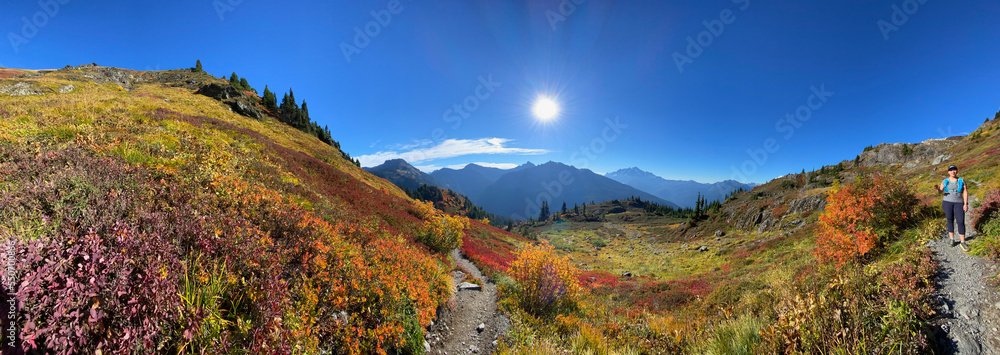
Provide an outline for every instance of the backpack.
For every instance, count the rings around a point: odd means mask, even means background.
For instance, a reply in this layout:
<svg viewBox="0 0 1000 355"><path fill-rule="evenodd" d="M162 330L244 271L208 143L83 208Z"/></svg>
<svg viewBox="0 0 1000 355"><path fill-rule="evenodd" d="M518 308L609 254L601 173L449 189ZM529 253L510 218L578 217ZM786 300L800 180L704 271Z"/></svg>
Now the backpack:
<svg viewBox="0 0 1000 355"><path fill-rule="evenodd" d="M962 178L958 178L957 182L958 184L958 189L955 191L951 191L954 192L959 192L963 191L964 185L964 181ZM950 178L946 178L943 182L944 186L944 192L951 192L948 190L948 186L950 182Z"/></svg>

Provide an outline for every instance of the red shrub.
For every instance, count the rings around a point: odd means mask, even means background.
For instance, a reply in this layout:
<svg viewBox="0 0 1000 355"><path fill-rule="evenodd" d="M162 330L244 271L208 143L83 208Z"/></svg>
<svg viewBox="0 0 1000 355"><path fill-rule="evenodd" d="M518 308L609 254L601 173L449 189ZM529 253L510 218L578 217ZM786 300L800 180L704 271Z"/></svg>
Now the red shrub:
<svg viewBox="0 0 1000 355"><path fill-rule="evenodd" d="M935 313L931 301L931 295L935 289L933 278L938 269L929 249L925 249L914 257L890 265L881 275L883 301L886 306L893 301L898 301L914 311L916 315L922 319L927 319Z"/></svg>
<svg viewBox="0 0 1000 355"><path fill-rule="evenodd" d="M998 211L1000 211L1000 189L999 189L988 192L981 200L981 206L973 211L971 217L972 226L978 231L982 232L985 224L991 219L998 217Z"/></svg>

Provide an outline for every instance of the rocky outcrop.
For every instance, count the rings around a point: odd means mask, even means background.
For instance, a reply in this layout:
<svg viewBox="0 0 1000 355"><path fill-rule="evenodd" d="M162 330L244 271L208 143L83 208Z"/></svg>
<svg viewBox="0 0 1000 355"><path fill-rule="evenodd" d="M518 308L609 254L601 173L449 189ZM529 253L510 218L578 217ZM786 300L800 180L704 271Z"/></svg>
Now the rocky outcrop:
<svg viewBox="0 0 1000 355"><path fill-rule="evenodd" d="M40 89L29 83L25 82L17 82L17 83L1 86L0 87L0 94L14 96L45 95L45 93Z"/></svg>
<svg viewBox="0 0 1000 355"><path fill-rule="evenodd" d="M259 120L264 116L263 112L254 104L240 91L229 85L214 83L200 87L196 93L202 95L210 97L223 102L230 106L231 110L236 113L241 115Z"/></svg>
<svg viewBox="0 0 1000 355"><path fill-rule="evenodd" d="M774 229L779 226L781 220L781 216L774 216L771 210L766 210L761 213L761 221L756 230L758 234L759 233L763 233Z"/></svg>
<svg viewBox="0 0 1000 355"><path fill-rule="evenodd" d="M196 93L202 95L211 97L219 101L243 97L243 94L236 89L229 85L225 85L214 83L207 85L200 88Z"/></svg>
<svg viewBox="0 0 1000 355"><path fill-rule="evenodd" d="M263 115L261 111L250 103L244 98L238 98L227 103L235 113L248 117L260 120L262 119Z"/></svg>
<svg viewBox="0 0 1000 355"><path fill-rule="evenodd" d="M82 71L79 75L89 79L98 84L110 83L115 84L127 90L131 90L133 85L143 81L142 76L137 71L125 69L99 66L94 63L73 67L68 65L59 71Z"/></svg>
<svg viewBox="0 0 1000 355"><path fill-rule="evenodd" d="M750 231L751 230L755 230L760 223L766 218L769 218L771 214L771 210L758 210L754 209L752 210L747 210L736 218L734 223L734 227L740 230Z"/></svg>
<svg viewBox="0 0 1000 355"><path fill-rule="evenodd" d="M774 215L771 209L767 208L756 208L737 212L731 215L728 222L732 223L736 229L747 231L755 231L758 233L763 233L779 229L794 228L804 224L799 221L783 221L785 216ZM826 202L825 196L821 195L814 195L796 199L789 203L787 215L801 213L809 211L821 211L825 208ZM780 199L776 203L781 203Z"/></svg>
<svg viewBox="0 0 1000 355"><path fill-rule="evenodd" d="M897 143L886 143L880 144L860 154L860 165L866 167L881 165L903 164L907 168L913 168L923 165L938 164L950 158L949 152L951 147L958 143L961 137L952 137L941 139L931 139L917 144Z"/></svg>
<svg viewBox="0 0 1000 355"><path fill-rule="evenodd" d="M825 196L821 195L815 195L813 196L808 196L796 199L791 202L788 207L788 214L796 214L808 211L821 211L825 208L826 200Z"/></svg>

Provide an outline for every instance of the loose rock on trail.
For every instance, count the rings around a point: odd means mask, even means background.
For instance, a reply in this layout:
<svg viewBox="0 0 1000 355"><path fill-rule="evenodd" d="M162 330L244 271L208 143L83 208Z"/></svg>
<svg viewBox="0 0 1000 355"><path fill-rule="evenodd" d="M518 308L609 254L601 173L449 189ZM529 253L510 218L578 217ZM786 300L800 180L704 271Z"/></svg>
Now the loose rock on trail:
<svg viewBox="0 0 1000 355"><path fill-rule="evenodd" d="M458 265L483 281L482 289L471 287L457 288L450 308L443 309L425 337L427 354L489 354L496 350L499 339L510 327L510 321L497 308L497 292L496 285L481 273L479 269L458 251L454 250L451 255ZM461 271L452 271L456 286L466 277Z"/></svg>

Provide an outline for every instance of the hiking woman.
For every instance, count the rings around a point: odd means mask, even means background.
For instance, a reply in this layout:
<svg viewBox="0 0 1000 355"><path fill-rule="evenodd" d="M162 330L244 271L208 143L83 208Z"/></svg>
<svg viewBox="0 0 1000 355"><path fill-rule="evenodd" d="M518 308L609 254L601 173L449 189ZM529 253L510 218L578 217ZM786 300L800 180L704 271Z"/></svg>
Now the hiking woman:
<svg viewBox="0 0 1000 355"><path fill-rule="evenodd" d="M970 251L966 242L965 214L968 210L968 193L963 179L958 177L958 167L952 164L948 169L949 177L943 180L940 186L935 186L936 191L944 193L942 207L945 213L947 222L947 230L952 242L952 246L959 245L966 252ZM960 241L956 241L954 237L954 224L958 224L958 230Z"/></svg>

